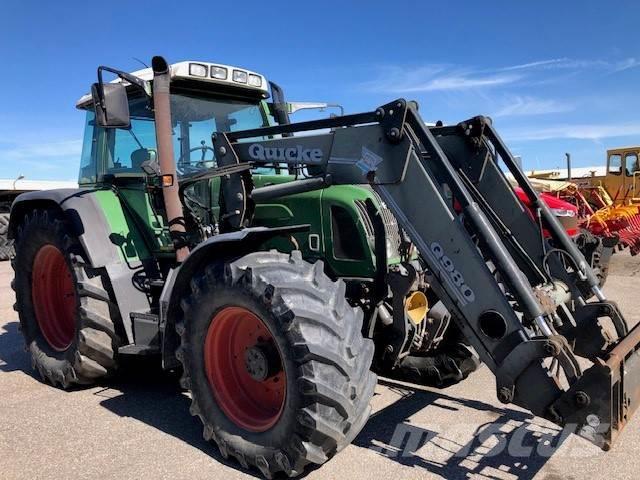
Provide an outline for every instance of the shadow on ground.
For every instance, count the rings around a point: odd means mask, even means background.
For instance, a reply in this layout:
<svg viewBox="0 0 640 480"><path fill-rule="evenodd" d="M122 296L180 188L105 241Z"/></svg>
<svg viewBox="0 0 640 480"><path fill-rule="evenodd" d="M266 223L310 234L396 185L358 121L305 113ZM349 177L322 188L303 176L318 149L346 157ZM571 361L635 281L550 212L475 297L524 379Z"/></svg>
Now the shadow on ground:
<svg viewBox="0 0 640 480"><path fill-rule="evenodd" d="M422 469L450 480L466 479L475 473L491 479L508 477L520 480L531 480L542 468L566 439L569 433L536 418L528 413L513 409L498 407L479 401L450 396L445 393L415 389L380 379L381 383L401 394L400 400L375 413L355 441L355 445L373 450L392 461L403 465ZM460 434L449 438L450 429L444 428L439 431L425 429L409 422L410 417L429 405L448 410L458 411L460 415L459 423L464 424L464 410L471 409L488 413L494 420L478 426L470 440L460 443ZM467 440L469 435L461 435Z"/></svg>
<svg viewBox="0 0 640 480"><path fill-rule="evenodd" d="M226 460L220 454L215 444L205 441L202 436L203 428L199 418L190 416L189 409L191 400L178 384L179 376L174 373L168 373L161 370L158 359L146 358L131 358L126 360L116 378L105 384L103 389L96 391L95 395L105 397L99 404L119 416L133 418L176 438L205 453L220 463L257 478L261 478L256 471L247 471L241 468L239 464L232 459Z"/></svg>
<svg viewBox="0 0 640 480"><path fill-rule="evenodd" d="M4 324L0 329L0 372L22 371L31 376L34 376L32 371L31 364L28 353L24 352L24 341L21 333L19 329L19 322L15 321Z"/></svg>
<svg viewBox="0 0 640 480"><path fill-rule="evenodd" d="M449 396L443 392L415 390L382 380L383 384L400 392L402 398L373 415L353 444L359 447L372 449L390 461L424 470L447 479L465 479L474 473L491 478L498 473L495 478L511 477L520 480L532 480L566 438L566 434L539 422L532 415L513 409L496 407L483 402ZM160 371L158 367L145 367L137 363L109 387L122 393L102 401L101 405L119 415L134 418L177 438L204 452L232 468L241 470L236 462L223 460L215 446L203 440L201 422L189 414L190 399L179 387L176 378ZM496 419L478 427L472 437L465 443L460 443L458 438L447 438L447 430L431 431L409 423L410 417L429 405L450 410L460 410L462 423L465 408L489 412ZM419 451L425 447L442 450L449 458L441 462L420 455ZM255 471L249 473L259 476Z"/></svg>
<svg viewBox="0 0 640 480"><path fill-rule="evenodd" d="M471 474L480 474L489 478L502 478L506 476L520 480L532 480L566 438L565 432L540 424L532 415L513 409L496 407L483 402L451 396L444 391L430 391L411 388L381 379L382 384L396 391L401 398L372 416L363 430L353 442L356 446L373 450L389 461L424 470L450 480L465 479ZM203 439L201 422L189 414L190 397L179 388L177 375L162 372L157 359L126 358L119 374L96 390L94 394L102 399L100 405L120 416L133 418L176 438L202 451L224 465L243 471L235 461L222 458L215 446ZM470 409L485 412L492 420L478 427L473 435L453 436L448 428L426 429L411 423L411 417L428 406L460 412L460 423L464 423L464 410ZM23 349L23 341L16 322L9 322L0 331L0 372L22 371L33 376L28 355ZM256 470L247 473L258 477Z"/></svg>

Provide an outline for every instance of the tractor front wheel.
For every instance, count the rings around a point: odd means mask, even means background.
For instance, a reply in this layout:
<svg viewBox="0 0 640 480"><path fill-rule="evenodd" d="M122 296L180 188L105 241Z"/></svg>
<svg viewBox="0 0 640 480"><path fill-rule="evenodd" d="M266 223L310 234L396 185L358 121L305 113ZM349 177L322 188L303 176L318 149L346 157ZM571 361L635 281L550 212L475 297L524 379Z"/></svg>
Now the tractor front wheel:
<svg viewBox="0 0 640 480"><path fill-rule="evenodd" d="M376 378L370 370L374 349L373 343L361 335L363 311L348 306L343 282L333 282L324 274L322 261L312 265L302 260L299 251L289 255L273 252L261 252L248 255L228 264L212 264L192 280L190 294L181 302L185 317L175 326L182 339L177 356L185 368L181 384L192 394L191 413L200 417L204 425L204 438L216 442L223 456L234 456L244 468L255 467L267 478L283 471L288 476L299 475L308 464L322 464L350 443L367 421Z"/></svg>

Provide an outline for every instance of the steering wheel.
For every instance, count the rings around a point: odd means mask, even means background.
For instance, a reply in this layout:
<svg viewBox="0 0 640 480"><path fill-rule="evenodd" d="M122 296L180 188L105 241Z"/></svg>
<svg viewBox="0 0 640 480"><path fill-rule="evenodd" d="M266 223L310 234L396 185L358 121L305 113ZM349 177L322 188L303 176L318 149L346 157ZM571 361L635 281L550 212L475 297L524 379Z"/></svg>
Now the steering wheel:
<svg viewBox="0 0 640 480"><path fill-rule="evenodd" d="M183 175L200 170L205 162L215 162L215 150L210 146L206 145L206 141L202 140L199 146L182 153L179 157L177 163L177 168ZM201 158L195 165L191 165L190 161L191 153L195 152L197 151L202 151ZM205 159L207 151L211 151L213 157L209 160ZM186 156L188 161L184 161Z"/></svg>

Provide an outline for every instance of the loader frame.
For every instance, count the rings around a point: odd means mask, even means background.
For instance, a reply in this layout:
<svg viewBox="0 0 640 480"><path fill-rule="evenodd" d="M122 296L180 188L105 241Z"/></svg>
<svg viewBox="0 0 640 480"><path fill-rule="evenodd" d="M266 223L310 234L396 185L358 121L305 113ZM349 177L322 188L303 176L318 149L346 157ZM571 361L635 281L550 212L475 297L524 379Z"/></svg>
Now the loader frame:
<svg viewBox="0 0 640 480"><path fill-rule="evenodd" d="M262 198L314 190L334 184L370 184L385 202L417 248L430 272L430 284L458 322L461 329L497 378L497 396L503 402L516 404L561 425L575 425L576 432L607 450L636 407L638 391L634 374L625 379L625 361L631 372L638 358L639 327L630 331L617 306L605 298L589 265L525 176L487 118L478 116L454 126L426 127L413 104L400 99L369 112L330 119L212 135L219 169L225 172L222 183L226 212L222 212L231 227L240 228L250 205L246 197ZM285 162L293 168L303 168L307 178L285 184L254 189L247 182L247 168ZM530 200L537 214L534 219L516 196L499 163L506 166ZM585 282L598 301L587 303L577 283ZM575 357L585 357L594 365L584 373ZM288 136L296 132L324 130L316 135ZM541 233L544 227L552 235L548 241ZM403 348L391 340L388 349ZM214 170L198 177L220 174Z"/></svg>

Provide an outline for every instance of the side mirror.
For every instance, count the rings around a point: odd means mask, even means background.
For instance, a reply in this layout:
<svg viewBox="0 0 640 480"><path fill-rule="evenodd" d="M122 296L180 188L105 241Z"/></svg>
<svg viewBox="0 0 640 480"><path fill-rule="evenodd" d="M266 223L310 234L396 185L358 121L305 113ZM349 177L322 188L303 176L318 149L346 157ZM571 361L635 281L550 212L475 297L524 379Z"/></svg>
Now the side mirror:
<svg viewBox="0 0 640 480"><path fill-rule="evenodd" d="M289 124L290 122L288 114L283 90L280 86L270 81L269 84L270 84L273 101L269 106L274 117L277 123L281 125ZM286 134L283 136L291 136L291 134Z"/></svg>
<svg viewBox="0 0 640 480"><path fill-rule="evenodd" d="M100 82L92 85L91 91L98 125L105 128L128 128L130 125L130 115L126 87L121 83L104 83Z"/></svg>

